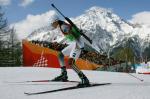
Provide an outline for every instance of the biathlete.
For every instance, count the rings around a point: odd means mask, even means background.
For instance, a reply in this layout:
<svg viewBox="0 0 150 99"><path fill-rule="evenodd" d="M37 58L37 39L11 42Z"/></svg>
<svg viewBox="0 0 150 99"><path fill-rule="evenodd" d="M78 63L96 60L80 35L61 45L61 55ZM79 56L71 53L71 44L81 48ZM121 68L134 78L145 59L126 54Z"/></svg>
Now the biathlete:
<svg viewBox="0 0 150 99"><path fill-rule="evenodd" d="M53 25L54 29L59 28L62 33L62 34L66 37L59 42L59 43L63 43L64 41L69 40L70 42L70 44L60 52L59 53L58 58L61 68L61 74L52 80L55 81L68 81L68 79L66 67L64 61L64 56L69 56L68 64L72 67L72 68L78 75L81 80L81 82L76 86L83 87L90 86L89 80L88 79L85 75L76 65L76 61L79 57L83 48L84 48L84 42L82 37L78 31L76 31L76 29L71 25L65 22L58 19L53 22L52 23L52 27Z"/></svg>

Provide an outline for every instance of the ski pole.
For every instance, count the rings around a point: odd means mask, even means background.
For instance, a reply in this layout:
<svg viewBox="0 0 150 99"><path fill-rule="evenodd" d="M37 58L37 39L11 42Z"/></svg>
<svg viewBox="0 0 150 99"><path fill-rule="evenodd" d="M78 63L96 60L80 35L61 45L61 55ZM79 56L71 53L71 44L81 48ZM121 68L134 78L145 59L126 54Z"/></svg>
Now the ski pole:
<svg viewBox="0 0 150 99"><path fill-rule="evenodd" d="M129 75L137 79L138 81L139 79L142 83L144 80L145 79L142 79L129 73L126 73Z"/></svg>

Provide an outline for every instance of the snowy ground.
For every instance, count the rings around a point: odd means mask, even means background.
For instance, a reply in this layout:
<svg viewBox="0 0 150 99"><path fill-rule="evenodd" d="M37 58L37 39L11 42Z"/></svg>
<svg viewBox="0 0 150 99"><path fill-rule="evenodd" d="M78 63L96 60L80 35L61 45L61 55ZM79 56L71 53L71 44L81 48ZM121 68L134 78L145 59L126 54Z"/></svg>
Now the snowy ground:
<svg viewBox="0 0 150 99"><path fill-rule="evenodd" d="M2 68L1 66L0 71L0 99L99 99L146 99L150 99L150 93L149 95L150 89L150 75L132 74L133 75L138 77L142 79L144 79L144 81L142 82L138 80L126 73L103 72L99 71L83 71L89 78L91 82L102 83L113 83L110 85L102 86L89 88L79 89L69 91L65 91L61 92L44 94L40 95L36 95L28 96L23 93L26 92L35 92L37 91L50 90L65 87L76 85L76 83L67 83L69 82L62 83L60 82L56 83L52 82L42 83L14 83L8 83L10 80L10 82L15 81L38 80L43 79L51 79L60 73L59 69L44 68L28 67L16 67ZM76 80L78 81L79 79L75 73L71 70L68 70L69 78L71 80Z"/></svg>

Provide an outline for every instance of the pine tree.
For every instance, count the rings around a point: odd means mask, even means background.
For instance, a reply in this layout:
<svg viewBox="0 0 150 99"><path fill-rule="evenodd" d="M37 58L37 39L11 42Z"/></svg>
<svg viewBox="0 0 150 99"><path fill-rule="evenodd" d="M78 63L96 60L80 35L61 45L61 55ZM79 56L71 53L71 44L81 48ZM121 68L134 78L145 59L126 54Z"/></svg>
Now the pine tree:
<svg viewBox="0 0 150 99"><path fill-rule="evenodd" d="M124 45L124 46L121 47L116 51L115 52L113 55L113 56L116 60L125 61L126 63L126 68L125 66L126 70L127 71L129 72L129 69L131 69L131 64L134 64L134 58L135 54L131 46L131 41L129 40L127 40ZM129 64L130 62L130 66Z"/></svg>
<svg viewBox="0 0 150 99"><path fill-rule="evenodd" d="M4 17L4 12L2 12L2 8L0 6L0 50L4 45L3 40L4 42L4 35L5 37L8 33L6 29L7 27L7 21Z"/></svg>
<svg viewBox="0 0 150 99"><path fill-rule="evenodd" d="M21 57L20 59L21 55L21 45L16 36L14 28L10 29L7 24L7 20L8 19L4 18L4 11L3 13L1 6L0 8L0 66L14 66L18 65L17 66L21 64L21 59L20 61Z"/></svg>

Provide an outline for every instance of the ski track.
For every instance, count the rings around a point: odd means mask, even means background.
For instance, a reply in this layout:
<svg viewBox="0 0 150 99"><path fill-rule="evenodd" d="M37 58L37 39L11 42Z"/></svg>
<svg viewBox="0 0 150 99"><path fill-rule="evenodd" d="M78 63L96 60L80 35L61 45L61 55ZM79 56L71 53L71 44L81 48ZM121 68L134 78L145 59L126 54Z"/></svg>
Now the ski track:
<svg viewBox="0 0 150 99"><path fill-rule="evenodd" d="M36 92L56 89L63 88L76 85L78 83L62 82L56 82L58 83L52 82L40 82L20 83L7 83L10 81L27 81L34 80L47 79L51 79L60 73L60 69L48 68L44 68L38 67L40 68L32 67L4 67L6 68L1 67L0 70L0 94L1 98L0 99L51 99L61 99L59 98L66 99L99 99L97 98L104 99L150 99L150 94L149 96L150 88L150 77L149 75L145 75L133 74L135 76L144 79L144 82L142 82L137 79L132 77L126 73L107 72L99 71L88 71L84 70L83 72L87 75L91 82L100 83L113 83L110 85L101 86L95 87L87 88L64 91L54 93L50 93L37 95L33 95L29 96L24 94L24 92ZM80 81L80 80L77 76L73 70L68 70L68 75L70 80L73 80Z"/></svg>

